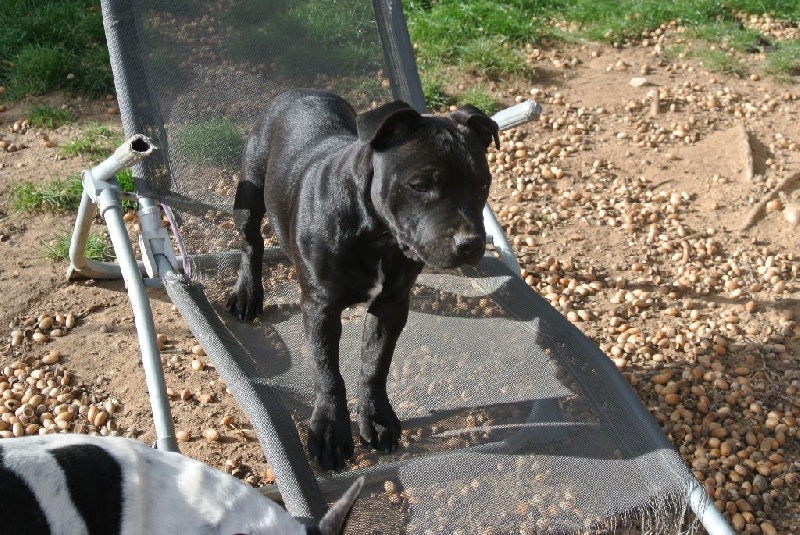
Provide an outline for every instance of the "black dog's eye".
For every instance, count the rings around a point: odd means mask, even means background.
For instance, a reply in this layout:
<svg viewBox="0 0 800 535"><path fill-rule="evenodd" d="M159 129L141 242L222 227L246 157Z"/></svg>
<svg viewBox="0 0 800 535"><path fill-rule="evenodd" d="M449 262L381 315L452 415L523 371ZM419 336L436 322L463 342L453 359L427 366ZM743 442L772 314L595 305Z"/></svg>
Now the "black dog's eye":
<svg viewBox="0 0 800 535"><path fill-rule="evenodd" d="M408 184L410 188L419 193L426 193L430 191L430 183L422 181L414 182Z"/></svg>

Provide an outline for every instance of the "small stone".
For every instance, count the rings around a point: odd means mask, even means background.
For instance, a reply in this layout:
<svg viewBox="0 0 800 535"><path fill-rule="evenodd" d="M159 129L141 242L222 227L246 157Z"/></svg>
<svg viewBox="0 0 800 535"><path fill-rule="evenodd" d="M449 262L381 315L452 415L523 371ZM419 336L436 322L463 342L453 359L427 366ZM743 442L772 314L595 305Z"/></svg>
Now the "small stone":
<svg viewBox="0 0 800 535"><path fill-rule="evenodd" d="M37 343L43 344L49 341L49 337L48 336L44 334L39 332L35 332L32 336L33 341Z"/></svg>
<svg viewBox="0 0 800 535"><path fill-rule="evenodd" d="M178 442L185 443L190 441L191 439L191 435L188 431L182 430L180 430L176 432L176 439Z"/></svg>
<svg viewBox="0 0 800 535"><path fill-rule="evenodd" d="M58 363L60 359L61 353L57 350L52 350L46 355L42 358L42 363L50 365Z"/></svg>
<svg viewBox="0 0 800 535"><path fill-rule="evenodd" d="M218 442L220 437L219 433L216 429L208 428L203 431L203 436L207 441L212 442Z"/></svg>
<svg viewBox="0 0 800 535"><path fill-rule="evenodd" d="M766 208L768 212L774 212L779 211L783 209L783 207L782 203L780 199L773 199L766 203Z"/></svg>
<svg viewBox="0 0 800 535"><path fill-rule="evenodd" d="M634 87L640 87L644 86L649 85L649 83L647 79L643 77L635 77L630 80L629 85L633 86Z"/></svg>
<svg viewBox="0 0 800 535"><path fill-rule="evenodd" d="M775 527L769 522L763 522L760 526L761 530L764 535L777 535L777 531Z"/></svg>

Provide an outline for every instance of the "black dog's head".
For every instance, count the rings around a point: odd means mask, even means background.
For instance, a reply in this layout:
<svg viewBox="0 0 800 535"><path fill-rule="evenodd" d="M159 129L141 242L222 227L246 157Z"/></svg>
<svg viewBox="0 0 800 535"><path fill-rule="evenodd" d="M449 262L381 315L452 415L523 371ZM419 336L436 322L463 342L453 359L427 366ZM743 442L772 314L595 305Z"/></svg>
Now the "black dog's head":
<svg viewBox="0 0 800 535"><path fill-rule="evenodd" d="M485 234L482 211L488 197L491 178L485 152L493 140L499 147L498 125L478 108L469 105L442 117L420 115L404 102L396 101L358 116L358 139L372 146L374 171L371 187L371 200L377 214L388 226L403 251L408 257L434 267L448 268L479 261L485 250Z"/></svg>

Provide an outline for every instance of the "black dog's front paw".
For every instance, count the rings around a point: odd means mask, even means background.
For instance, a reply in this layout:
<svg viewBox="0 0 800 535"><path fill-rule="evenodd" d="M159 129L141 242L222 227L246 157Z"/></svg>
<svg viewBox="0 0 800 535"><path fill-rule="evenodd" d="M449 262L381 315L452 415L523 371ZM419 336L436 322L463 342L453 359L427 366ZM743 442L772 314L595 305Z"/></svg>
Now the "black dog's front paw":
<svg viewBox="0 0 800 535"><path fill-rule="evenodd" d="M332 398L323 398L317 397L310 422L310 430L308 440L308 451L319 463L324 470L342 470L346 460L352 458L354 451L354 444L350 427L350 420L345 401L339 402Z"/></svg>
<svg viewBox="0 0 800 535"><path fill-rule="evenodd" d="M259 285L255 285L250 282L243 282L241 278L237 282L231 295L227 301L226 308L235 316L241 320L252 321L261 313L263 306L263 290Z"/></svg>
<svg viewBox="0 0 800 535"><path fill-rule="evenodd" d="M361 438L363 442L380 451L391 452L397 449L401 433L401 425L386 395L375 396L369 395L361 397L357 409L358 414L357 419Z"/></svg>

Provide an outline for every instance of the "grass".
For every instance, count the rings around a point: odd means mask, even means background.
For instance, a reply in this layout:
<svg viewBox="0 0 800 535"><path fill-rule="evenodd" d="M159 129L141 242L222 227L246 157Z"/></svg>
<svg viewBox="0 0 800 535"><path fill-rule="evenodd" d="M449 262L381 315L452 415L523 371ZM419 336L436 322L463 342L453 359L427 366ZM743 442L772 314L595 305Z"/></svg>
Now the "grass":
<svg viewBox="0 0 800 535"><path fill-rule="evenodd" d="M425 71L420 73L421 84L427 107L432 110L440 110L450 105L452 101L452 97L447 92L445 83L442 77L437 74Z"/></svg>
<svg viewBox="0 0 800 535"><path fill-rule="evenodd" d="M0 85L6 86L6 98L16 99L60 89L88 97L96 97L113 91L113 84L98 1L93 0L1 0L0 5Z"/></svg>
<svg viewBox="0 0 800 535"><path fill-rule="evenodd" d="M414 0L406 3L409 28L420 68L424 72L439 70L443 65L458 65L461 69L491 78L498 78L505 75L522 75L531 74L522 54L521 44L533 41L550 32L543 27L535 24L532 17L537 11L532 1L486 0L426 2Z"/></svg>
<svg viewBox="0 0 800 535"><path fill-rule="evenodd" d="M374 32L373 19L369 2L349 2L343 6L341 0L297 0L293 2L270 0L240 0L224 13L223 18L235 31L230 34L228 52L232 60L251 63L261 61L280 76L298 84L313 84L318 75L335 75L347 72L349 76L368 75L381 67L372 53L371 38Z"/></svg>
<svg viewBox="0 0 800 535"><path fill-rule="evenodd" d="M208 120L188 125L177 135L176 148L193 161L211 165L225 166L240 161L244 143L244 135L230 120L214 118Z"/></svg>
<svg viewBox="0 0 800 535"><path fill-rule="evenodd" d="M115 255L113 247L107 235L103 233L92 232L88 235L85 253L86 259L101 261L111 261L115 259ZM72 233L68 232L57 236L51 241L47 242L40 240L44 256L49 259L56 262L68 261L69 257L69 251Z"/></svg>
<svg viewBox="0 0 800 535"><path fill-rule="evenodd" d="M24 182L13 185L10 191L10 205L14 210L29 213L51 212L60 213L76 210L79 205L81 196L83 191L80 177L75 176L64 179L57 179L42 183Z"/></svg>
<svg viewBox="0 0 800 535"><path fill-rule="evenodd" d="M460 107L467 104L470 104L477 107L487 114L491 116L500 109L500 103L488 92L480 87L471 87L460 93L456 98L456 105Z"/></svg>
<svg viewBox="0 0 800 535"><path fill-rule="evenodd" d="M716 48L702 48L692 52L692 56L701 59L703 66L710 71L730 75L745 76L748 72L747 66L739 61L739 56Z"/></svg>
<svg viewBox="0 0 800 535"><path fill-rule="evenodd" d="M81 157L92 163L98 163L113 154L117 147L121 144L123 140L121 135L105 126L99 125L90 125L84 129L77 138L61 146L59 150L60 154L67 157Z"/></svg>
<svg viewBox="0 0 800 535"><path fill-rule="evenodd" d="M78 209L83 191L81 179L78 175L63 179L58 179L42 183L25 182L13 185L10 192L10 205L13 210L34 214L47 212L56 214L73 213ZM87 239L85 256L91 260L110 261L115 259L113 247L106 233L91 232ZM66 232L47 242L41 240L43 255L53 261L68 261L71 232ZM125 169L116 175L121 191L131 192L135 189L131 169ZM123 210L134 210L136 205L133 201L122 200Z"/></svg>
<svg viewBox="0 0 800 535"><path fill-rule="evenodd" d="M404 7L428 102L435 109L453 102L440 80L455 75L448 68L455 65L459 71L499 81L512 77L531 78L535 74L525 61L524 45L550 39L574 42L587 40L618 43L638 39L642 31L678 19L691 37L746 53L760 37L757 31L743 29L734 14L738 11L755 14L770 13L775 17L800 22L800 2L793 0L539 0L405 0ZM379 67L373 58L368 36L373 30L368 2L353 2L353 9L343 9L340 0L300 0L290 3L274 0L239 0L220 17L234 30L226 38L229 59L251 62L263 57L264 66L297 83L316 83L314 76L347 72L352 77L368 76ZM96 0L3 0L0 4L0 85L6 86L6 98L14 99L59 89L94 97L113 90L100 13ZM796 42L786 42L766 55L765 72L788 81L797 76L800 48ZM702 58L710 67L735 74L741 67L713 51ZM169 72L175 72L174 49L170 46L151 56L152 63ZM200 0L184 0L176 4L176 11L206 9ZM576 29L565 31L557 22L572 22ZM313 50L326 50L325 61L319 60Z"/></svg>
<svg viewBox="0 0 800 535"><path fill-rule="evenodd" d="M83 189L80 176L72 176L65 179L57 179L41 183L25 182L13 185L9 194L10 205L13 210L32 214L45 212L54 213L74 212L80 204ZM117 177L121 191L128 192L135 191L131 169L126 169L117 174ZM124 210L135 209L135 203L128 201L122 201Z"/></svg>
<svg viewBox="0 0 800 535"><path fill-rule="evenodd" d="M772 13L773 17L800 21L800 3L793 0L675 0L668 2L653 0L410 0L404 3L409 27L423 81L423 88L430 106L435 108L448 101L438 80L447 65L456 65L463 73L474 73L486 78L530 77L532 73L521 55L524 45L553 39L570 42L591 41L618 43L638 39L644 30L651 30L671 21L678 20L689 29L689 36L718 45L717 49L732 47L736 51L747 52L760 38L759 32L742 28L735 16L736 10L753 14ZM766 71L786 79L796 76L800 55L797 42L786 42L767 55ZM703 59L709 68L729 73L738 73L744 68L724 53L711 52L703 53ZM568 32L557 28L554 23L563 21L574 23L577 29Z"/></svg>
<svg viewBox="0 0 800 535"><path fill-rule="evenodd" d="M793 77L800 76L800 42L796 41L782 43L773 51L767 54L765 72L774 76L781 81L788 83L793 81Z"/></svg>
<svg viewBox="0 0 800 535"><path fill-rule="evenodd" d="M443 111L453 105L460 106L470 104L479 108L486 113L490 115L498 111L500 104L489 92L479 86L469 87L457 94L452 94L447 91L445 80L442 76L423 73L421 77L421 81L426 100L426 104L429 109Z"/></svg>
<svg viewBox="0 0 800 535"><path fill-rule="evenodd" d="M70 123L74 121L74 117L69 111L41 105L33 105L28 114L28 119L33 127L53 129L64 124Z"/></svg>

